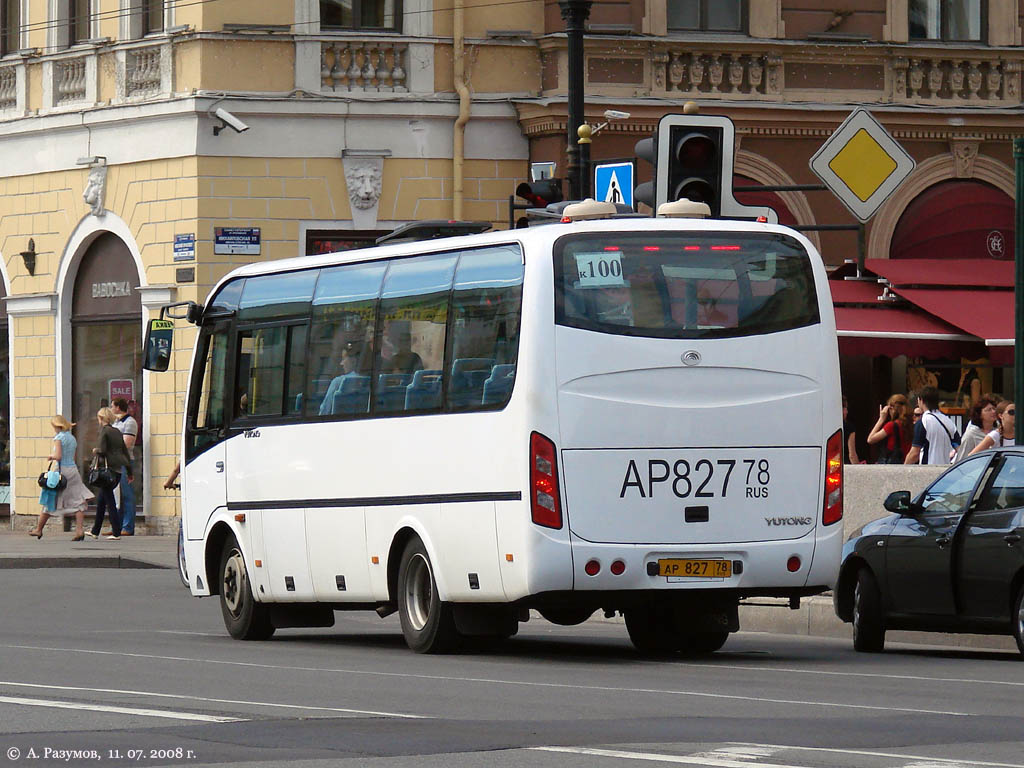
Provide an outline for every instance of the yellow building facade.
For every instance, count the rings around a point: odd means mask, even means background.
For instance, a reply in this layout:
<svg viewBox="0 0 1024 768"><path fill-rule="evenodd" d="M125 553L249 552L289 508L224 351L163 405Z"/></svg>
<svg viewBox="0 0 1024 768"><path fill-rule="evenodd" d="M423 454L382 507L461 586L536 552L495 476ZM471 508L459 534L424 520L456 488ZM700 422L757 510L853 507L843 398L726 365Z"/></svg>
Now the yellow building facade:
<svg viewBox="0 0 1024 768"><path fill-rule="evenodd" d="M0 256L8 348L1 350L0 502L9 504L12 527L25 528L39 511L36 479L51 448L53 414L61 413L77 423L78 465L84 471L98 436L96 409L122 396L141 425L133 463L141 533L176 530L177 496L161 487L177 460L194 329L178 320L171 370L157 374L140 370L144 324L169 302L203 301L217 280L239 264L358 246L412 219L455 218L503 222L508 196L527 174L528 146L509 98L537 93L541 84L535 45L520 36L542 32L542 7L477 4L471 9L434 8L421 0L365 2L355 7L330 0L209 0L203 3L150 0L0 0Z"/></svg>

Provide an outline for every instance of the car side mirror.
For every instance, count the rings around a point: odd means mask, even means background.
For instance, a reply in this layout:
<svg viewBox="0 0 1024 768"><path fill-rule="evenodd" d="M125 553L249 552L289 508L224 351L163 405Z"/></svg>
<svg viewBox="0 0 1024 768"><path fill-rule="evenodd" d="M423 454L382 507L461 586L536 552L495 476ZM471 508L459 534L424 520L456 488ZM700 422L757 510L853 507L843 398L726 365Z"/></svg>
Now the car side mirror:
<svg viewBox="0 0 1024 768"><path fill-rule="evenodd" d="M889 494L885 500L883 506L887 511L898 514L907 514L912 512L911 495L909 491L896 491Z"/></svg>
<svg viewBox="0 0 1024 768"><path fill-rule="evenodd" d="M162 372L168 369L171 355L173 334L173 322L165 319L151 319L148 324L145 339L143 368L152 371Z"/></svg>

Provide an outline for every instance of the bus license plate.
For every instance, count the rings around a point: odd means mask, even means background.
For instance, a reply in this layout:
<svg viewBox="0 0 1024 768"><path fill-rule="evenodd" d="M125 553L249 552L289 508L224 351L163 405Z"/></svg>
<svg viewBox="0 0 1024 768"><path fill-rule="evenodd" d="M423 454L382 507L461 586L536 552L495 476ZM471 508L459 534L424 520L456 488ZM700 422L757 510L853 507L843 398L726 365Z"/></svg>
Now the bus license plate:
<svg viewBox="0 0 1024 768"><path fill-rule="evenodd" d="M732 574L732 564L730 560L714 559L658 559L658 565L659 575L671 578L730 578Z"/></svg>

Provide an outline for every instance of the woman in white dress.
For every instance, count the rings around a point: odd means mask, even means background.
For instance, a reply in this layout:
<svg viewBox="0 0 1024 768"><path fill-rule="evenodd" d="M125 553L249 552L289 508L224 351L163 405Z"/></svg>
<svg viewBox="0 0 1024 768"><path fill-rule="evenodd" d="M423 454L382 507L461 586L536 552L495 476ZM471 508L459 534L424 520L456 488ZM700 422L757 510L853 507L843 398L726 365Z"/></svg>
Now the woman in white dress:
<svg viewBox="0 0 1024 768"><path fill-rule="evenodd" d="M77 441L70 431L75 425L59 414L50 419L55 432L52 448L48 460L58 462L59 470L66 482L66 486L58 492L55 511L51 512L42 511L37 526L30 534L38 539L42 537L44 527L50 516L76 516L76 531L72 541L80 541L84 539L84 516L89 500L95 496L83 483L75 461L77 448Z"/></svg>

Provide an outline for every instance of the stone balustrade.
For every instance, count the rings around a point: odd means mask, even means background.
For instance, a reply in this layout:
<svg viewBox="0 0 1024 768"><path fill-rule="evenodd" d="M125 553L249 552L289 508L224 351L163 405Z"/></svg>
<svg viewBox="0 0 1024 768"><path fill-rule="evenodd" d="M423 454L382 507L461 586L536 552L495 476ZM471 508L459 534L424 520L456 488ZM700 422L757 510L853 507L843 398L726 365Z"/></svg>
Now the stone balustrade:
<svg viewBox="0 0 1024 768"><path fill-rule="evenodd" d="M161 89L162 80L160 47L155 46L130 50L126 53L125 70L125 94L126 98L142 97L159 93Z"/></svg>
<svg viewBox="0 0 1024 768"><path fill-rule="evenodd" d="M86 62L84 57L77 57L54 62L53 70L54 80L54 104L59 105L80 101L86 99Z"/></svg>
<svg viewBox="0 0 1024 768"><path fill-rule="evenodd" d="M655 95L671 96L676 93L697 96L725 96L732 98L778 97L782 92L784 81L782 56L762 53L719 53L677 49L670 49L654 54L652 89Z"/></svg>
<svg viewBox="0 0 1024 768"><path fill-rule="evenodd" d="M5 110L14 109L17 105L17 72L15 66L5 66L0 69L0 110Z"/></svg>
<svg viewBox="0 0 1024 768"><path fill-rule="evenodd" d="M408 92L407 78L408 66L407 56L408 44L381 40L338 40L321 42L321 87L322 91Z"/></svg>
<svg viewBox="0 0 1024 768"><path fill-rule="evenodd" d="M892 70L893 100L919 103L984 102L1016 103L1020 101L1021 87L1021 61L999 59L921 58L894 56L886 63Z"/></svg>

